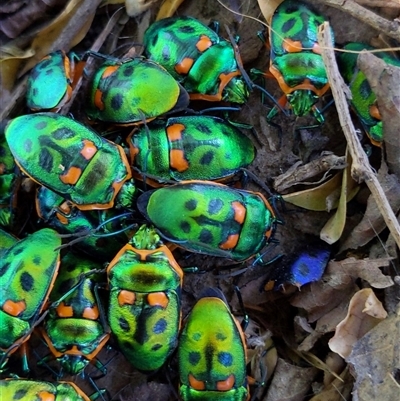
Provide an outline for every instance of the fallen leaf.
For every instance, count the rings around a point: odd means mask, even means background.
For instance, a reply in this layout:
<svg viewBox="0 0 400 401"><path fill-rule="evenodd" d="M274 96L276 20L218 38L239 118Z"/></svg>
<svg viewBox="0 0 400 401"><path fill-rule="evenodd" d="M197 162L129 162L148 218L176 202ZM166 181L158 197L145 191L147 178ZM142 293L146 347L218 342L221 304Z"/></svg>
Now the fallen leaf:
<svg viewBox="0 0 400 401"><path fill-rule="evenodd" d="M185 0L164 0L160 8L156 17L156 20L159 20L165 18L171 17L175 13L178 8L183 2Z"/></svg>
<svg viewBox="0 0 400 401"><path fill-rule="evenodd" d="M261 11L266 21L269 22L276 9L283 1L284 0L258 0L258 3Z"/></svg>
<svg viewBox="0 0 400 401"><path fill-rule="evenodd" d="M398 382L398 373L400 369L400 305L398 305L397 311L381 322L353 345L353 349L347 360L355 378L355 383L353 391L353 401L398 400L400 392L400 386Z"/></svg>
<svg viewBox="0 0 400 401"><path fill-rule="evenodd" d="M135 17L140 15L149 9L154 4L159 1L157 0L125 0L125 4L126 12L129 16L130 17Z"/></svg>
<svg viewBox="0 0 400 401"><path fill-rule="evenodd" d="M331 350L345 358L350 355L353 345L362 337L382 320L386 318L387 314L383 307L381 302L377 299L372 289L366 288L357 292L350 301L347 315L345 319L338 324L334 337L330 339L328 344Z"/></svg>

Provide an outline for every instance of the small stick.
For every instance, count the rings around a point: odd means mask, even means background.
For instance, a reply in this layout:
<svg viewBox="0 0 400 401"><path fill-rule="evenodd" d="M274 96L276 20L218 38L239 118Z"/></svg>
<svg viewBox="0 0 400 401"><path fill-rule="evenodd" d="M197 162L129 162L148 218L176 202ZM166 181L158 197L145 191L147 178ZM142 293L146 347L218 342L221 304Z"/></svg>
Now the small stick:
<svg viewBox="0 0 400 401"><path fill-rule="evenodd" d="M340 122L342 128L348 144L349 150L353 160L351 171L351 175L355 181L360 182L364 181L370 190L385 221L399 248L400 248L400 226L392 209L378 180L376 175L370 166L368 158L364 151L358 138L353 124L350 115L345 92L349 90L345 84L339 72L335 57L334 51L330 48L331 38L329 23L327 21L319 27L318 38L322 50L322 54Z"/></svg>

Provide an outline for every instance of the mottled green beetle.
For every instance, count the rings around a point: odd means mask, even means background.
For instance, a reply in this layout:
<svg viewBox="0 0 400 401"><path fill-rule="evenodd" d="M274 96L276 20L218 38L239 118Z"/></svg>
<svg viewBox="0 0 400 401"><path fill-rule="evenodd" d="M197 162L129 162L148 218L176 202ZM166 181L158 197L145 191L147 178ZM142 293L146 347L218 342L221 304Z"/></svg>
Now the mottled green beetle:
<svg viewBox="0 0 400 401"><path fill-rule="evenodd" d="M357 59L358 55L356 52L360 52L363 50L375 50L371 45L355 42L344 46L345 50L356 51L353 53L341 52L338 56L338 62L341 73L345 81L349 86L352 94L351 105L361 122L372 143L377 146L381 146L383 138L383 128L381 118L377 104L376 97L369 84L364 73L357 68ZM387 53L383 52L375 52L374 55L382 59L389 64L400 67L400 61L391 56Z"/></svg>
<svg viewBox="0 0 400 401"><path fill-rule="evenodd" d="M63 297L63 301L54 308L50 308L43 325L41 332L52 354L42 361L50 360L55 357L67 374L79 374L91 361L101 370L105 369L96 356L106 344L110 335L105 319L101 314L103 307L98 305L99 301L95 295L95 283L105 283L105 269L103 278L101 274L102 264L77 256L70 252L61 259L61 268L50 296L50 301L56 302Z"/></svg>
<svg viewBox="0 0 400 401"><path fill-rule="evenodd" d="M81 210L104 209L111 208L117 195L126 181L131 178L131 170L124 150L119 146L99 136L96 132L72 119L53 113L39 113L30 115L24 115L14 119L7 125L5 133L8 144L17 163L24 172L35 181L49 188L75 204Z"/></svg>
<svg viewBox="0 0 400 401"><path fill-rule="evenodd" d="M18 242L18 239L13 236L2 229L0 227L0 258L3 258L3 256L7 251L10 248Z"/></svg>
<svg viewBox="0 0 400 401"><path fill-rule="evenodd" d="M320 122L324 121L323 116L314 104L329 90L329 84L318 41L318 26L324 23L325 19L300 1L284 0L277 8L271 19L269 33L270 61L269 71L277 80L284 94L278 102L283 108L288 101L293 111L296 116L302 116L312 111L316 119ZM266 119L271 120L278 113L278 108L274 107ZM331 30L333 48L333 34Z"/></svg>
<svg viewBox="0 0 400 401"><path fill-rule="evenodd" d="M10 379L0 380L0 396L2 400L6 401L87 401L92 400L86 395L83 392L77 385L71 382L60 382L54 383L43 381L38 381L12 378L14 379Z"/></svg>
<svg viewBox="0 0 400 401"><path fill-rule="evenodd" d="M53 229L42 229L11 246L4 254L0 262L0 370L4 367L9 355L16 351L18 347L28 340L34 326L44 307L58 272L59 262L59 252L58 248L61 244L61 239Z"/></svg>
<svg viewBox="0 0 400 401"><path fill-rule="evenodd" d="M185 320L178 346L178 356L180 383L180 395L183 401L192 401L196 400L209 401L244 401L250 399L246 373L246 345L243 330L231 312L226 300L221 291L214 289L208 289L202 295L193 308L191 312Z"/></svg>
<svg viewBox="0 0 400 401"><path fill-rule="evenodd" d="M142 226L127 245L118 253L109 265L107 269L110 293L110 299L108 312L110 326L123 354L138 370L150 372L159 369L175 349L180 325L181 314L180 307L180 302L183 273L180 267L167 247L161 243L158 235L152 227Z"/></svg>
<svg viewBox="0 0 400 401"><path fill-rule="evenodd" d="M248 89L242 78L239 66L242 63L234 46L229 42L219 37L217 33L199 21L191 17L182 16L162 19L153 23L145 33L143 42L146 56L166 68L185 88L189 93L191 100L224 101L239 103L245 103L248 97Z"/></svg>
<svg viewBox="0 0 400 401"><path fill-rule="evenodd" d="M164 68L152 61L141 58L119 61L108 61L96 72L91 85L87 110L89 118L106 122L129 125L142 123L168 113L183 110L188 106L189 97L186 91Z"/></svg>
<svg viewBox="0 0 400 401"><path fill-rule="evenodd" d="M146 192L139 197L137 205L139 209L166 239L190 251L231 258L236 261L243 261L257 254L272 237L278 220L272 207L262 194L243 190L234 189L224 185L207 181L186 181L178 184Z"/></svg>
<svg viewBox="0 0 400 401"><path fill-rule="evenodd" d="M120 213L116 208L104 210L82 211L58 194L45 187L42 186L38 188L35 201L37 214L47 226L55 229L58 233L74 235L76 237L81 235L81 238L73 244L74 249L102 262L111 260L121 248L127 242L128 238L125 232L114 235L108 234L123 230L123 217L119 219ZM114 224L104 225L104 223L115 219Z"/></svg>
<svg viewBox="0 0 400 401"><path fill-rule="evenodd" d="M188 116L184 117L169 118L166 122L157 120L152 123L133 132L128 138L132 165L142 173L134 177L140 178L141 174L145 177L148 175L160 182L164 180L174 180L178 181L195 179L220 180L228 178L253 161L255 156L255 149L251 141L234 126L219 118L208 116Z"/></svg>
<svg viewBox="0 0 400 401"><path fill-rule="evenodd" d="M27 91L26 95L27 105L32 111L57 111L66 103L70 100L73 89L79 76L75 67L79 61L79 57L75 53L71 52L67 54L63 51L59 50L51 53L45 57L31 70L27 84Z"/></svg>

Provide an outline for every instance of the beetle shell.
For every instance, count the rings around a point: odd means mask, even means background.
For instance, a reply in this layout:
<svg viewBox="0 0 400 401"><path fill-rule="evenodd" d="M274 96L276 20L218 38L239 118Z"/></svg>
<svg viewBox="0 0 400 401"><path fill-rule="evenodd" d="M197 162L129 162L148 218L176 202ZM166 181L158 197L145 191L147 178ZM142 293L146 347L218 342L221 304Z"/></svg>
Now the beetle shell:
<svg viewBox="0 0 400 401"><path fill-rule="evenodd" d="M0 264L0 355L4 358L16 350L18 346L28 340L31 328L43 309L57 275L59 264L59 250L55 249L61 245L61 239L53 229L42 229L17 242L4 252ZM7 348L15 345L11 352L7 352Z"/></svg>
<svg viewBox="0 0 400 401"><path fill-rule="evenodd" d="M107 269L110 292L109 319L110 326L125 357L138 369L142 371L153 371L160 368L176 347L178 334L180 326L180 297L183 273L172 254L166 246L144 246L144 249L138 249L128 243L115 257ZM153 235L145 226L140 232L149 237Z"/></svg>
<svg viewBox="0 0 400 401"><path fill-rule="evenodd" d="M234 189L221 184L205 181L186 181L178 184L144 193L138 198L138 208L157 228L162 236L188 250L218 256L224 256L239 261L245 260L255 255L268 241L274 233L276 225L276 218L274 210L261 193Z"/></svg>
<svg viewBox="0 0 400 401"><path fill-rule="evenodd" d="M231 43L221 38L211 29L196 19L189 17L170 17L155 22L145 31L144 39L145 55L163 66L178 80L182 83L189 93L192 100L218 101L223 100L239 103L243 103L247 100L248 94L247 88L243 82L235 55L235 50Z"/></svg>
<svg viewBox="0 0 400 401"><path fill-rule="evenodd" d="M132 163L136 167L145 175L149 174L160 178L160 180L174 180L178 181L195 179L218 180L229 177L252 162L255 156L255 148L249 139L233 126L220 118L208 116L190 116L184 117L171 118L166 121L156 121L132 133L128 138Z"/></svg>
<svg viewBox="0 0 400 401"><path fill-rule="evenodd" d="M101 121L122 124L141 124L164 114L185 109L189 102L189 97L186 91L165 69L152 61L139 58L119 62L107 61L96 73L92 82L87 113L90 118Z"/></svg>
<svg viewBox="0 0 400 401"><path fill-rule="evenodd" d="M277 80L282 90L285 94L293 110L295 115L301 116L309 112L317 101L329 88L328 80L318 41L318 26L324 23L325 19L300 2L291 0L284 0L277 8L271 19L269 36L270 40L270 71Z"/></svg>
<svg viewBox="0 0 400 401"><path fill-rule="evenodd" d="M63 51L59 50L49 54L45 57L32 69L28 79L26 96L27 102L27 106L34 111L42 110L55 111L59 110L62 106L70 100L74 84L77 77L75 75L75 65L78 60L78 56L74 53L67 54Z"/></svg>
<svg viewBox="0 0 400 401"><path fill-rule="evenodd" d="M69 118L53 113L39 113L17 117L6 126L6 139L17 163L24 172L38 183L47 187L76 204L80 210L105 209L112 207L116 196L125 182L131 177L131 170L123 149L119 146L103 138L87 127Z"/></svg>
<svg viewBox="0 0 400 401"><path fill-rule="evenodd" d="M221 293L215 291L199 299L185 321L179 341L178 350L178 357L180 381L180 394L183 401L202 400L227 400L243 401L249 399L246 372L246 346L243 331L231 312Z"/></svg>
<svg viewBox="0 0 400 401"><path fill-rule="evenodd" d="M360 120L372 143L377 146L381 146L383 138L383 128L380 114L376 102L376 97L372 90L364 73L357 68L357 53L347 53L341 52L338 56L338 64L342 75L345 81L349 86L352 94L351 105L353 109L356 113ZM363 50L374 50L373 46L357 42L346 44L343 49L350 50L359 52ZM374 55L384 60L386 63L400 67L400 62L386 52L375 52Z"/></svg>
<svg viewBox="0 0 400 401"><path fill-rule="evenodd" d="M57 301L80 282L79 286L72 291L56 308L52 309L46 318L42 330L42 334L53 355L60 363L67 373L78 374L94 359L108 341L110 335L104 328L101 319L100 312L104 309L98 305L94 288L97 283L105 282L105 278L98 274L85 275L93 269L101 269L102 265L75 255L69 252L61 261L61 268L50 297L50 301Z"/></svg>
<svg viewBox="0 0 400 401"><path fill-rule="evenodd" d="M2 399L9 401L34 401L90 401L90 398L79 388L73 382L61 382L53 383L49 382L20 379L7 379L3 380L0 380L0 392Z"/></svg>

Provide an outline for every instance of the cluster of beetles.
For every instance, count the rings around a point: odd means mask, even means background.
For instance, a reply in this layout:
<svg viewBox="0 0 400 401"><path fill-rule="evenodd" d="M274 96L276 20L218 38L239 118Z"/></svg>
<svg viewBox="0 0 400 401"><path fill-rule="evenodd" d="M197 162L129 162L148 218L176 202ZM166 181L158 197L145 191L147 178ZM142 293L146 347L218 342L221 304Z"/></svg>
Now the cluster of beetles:
<svg viewBox="0 0 400 401"><path fill-rule="evenodd" d="M238 105L245 103L254 85L243 69L236 42L223 39L211 28L191 17L171 17L153 23L146 31L143 42L144 56L126 59L106 57L91 81L85 106L88 124L57 113L70 99L77 80L77 66L84 61L75 54L56 50L33 68L28 81L27 105L31 112L8 121L1 136L0 215L1 233L0 290L0 373L7 378L0 382L1 399L48 400L89 400L88 396L72 382L46 382L17 378L9 367L9 358L19 359L24 373L29 374L29 363L26 350L33 333L39 335L50 352L39 363L57 362L61 372L73 375L83 373L90 363L105 374L106 366L96 357L112 336L117 348L135 368L146 373L156 372L168 363L176 352L179 375L179 397L183 400L250 400L246 364L245 324L240 325L234 317L222 292L215 288L207 288L182 323L181 294L184 272L172 254L176 246L188 251L227 258L237 265L257 256L273 238L279 219L273 202L260 193L228 185L256 157L253 142L230 120L187 110L191 101L222 102ZM297 116L311 113L320 124L324 115L317 109L317 101L330 89L317 39L317 29L325 18L298 1L284 0L272 15L267 43L270 53L270 72L284 93L266 117L269 123L279 111L291 110ZM356 67L357 53L341 53L337 59L343 75L353 94L351 105L374 145L382 143L382 124L374 95L365 77ZM38 184L34 203L39 222L37 230L20 240L10 234L17 219L17 193L27 178ZM110 127L129 127L130 133L124 138L96 132L90 125L101 122ZM349 43L345 49L359 51L370 47L361 43ZM377 54L395 66L400 63L387 54ZM104 397L102 390L89 399Z"/></svg>

